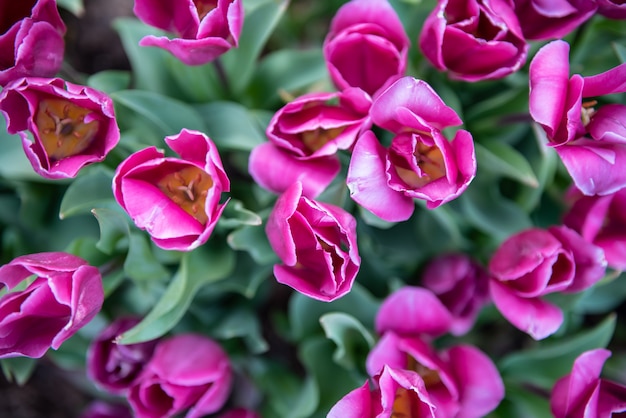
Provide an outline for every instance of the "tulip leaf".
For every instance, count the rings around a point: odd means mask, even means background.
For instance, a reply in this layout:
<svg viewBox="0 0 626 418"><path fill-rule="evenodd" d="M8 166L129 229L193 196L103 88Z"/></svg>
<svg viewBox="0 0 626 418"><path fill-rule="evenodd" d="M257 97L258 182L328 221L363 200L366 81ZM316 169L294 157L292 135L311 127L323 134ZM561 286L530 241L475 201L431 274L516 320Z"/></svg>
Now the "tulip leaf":
<svg viewBox="0 0 626 418"><path fill-rule="evenodd" d="M87 85L93 88L109 94L118 91L127 89L130 87L131 79L131 75L128 71L112 70L108 70L104 71L101 71L89 77L87 81Z"/></svg>
<svg viewBox="0 0 626 418"><path fill-rule="evenodd" d="M610 314L603 321L593 328L571 336L560 338L555 341L551 339L538 343L536 347L526 350L515 352L505 357L499 362L498 367L504 379L512 381L527 383L549 391L557 379L569 373L575 359L584 352L593 349L605 347L611 339L616 325L616 315Z"/></svg>
<svg viewBox="0 0 626 418"><path fill-rule="evenodd" d="M244 251L248 252L251 257L260 265L266 265L278 262L278 258L270 245L265 232L265 228L261 226L244 226L228 234L227 241L230 247L235 250Z"/></svg>
<svg viewBox="0 0 626 418"><path fill-rule="evenodd" d="M202 286L228 277L234 268L235 254L225 246L210 242L192 251L183 255L179 269L157 303L141 322L123 335L120 344L132 344L147 341L161 337L173 328L181 319L189 307L195 295Z"/></svg>
<svg viewBox="0 0 626 418"><path fill-rule="evenodd" d="M493 414L489 414L487 418L525 418L529 417L538 418L549 418L553 417L550 411L549 399L545 396L531 391L519 385L505 382L506 388L506 396Z"/></svg>
<svg viewBox="0 0 626 418"><path fill-rule="evenodd" d="M285 0L278 1L274 0L269 0L248 11L247 9L241 34L239 38L239 46L231 50L220 58L222 61L228 77L229 86L233 93L237 96L246 88L256 66L255 63L260 55L267 41L287 8L289 1Z"/></svg>
<svg viewBox="0 0 626 418"><path fill-rule="evenodd" d="M232 292L238 293L249 299L254 298L259 287L265 280L272 279L272 265L260 265L253 261L251 257L246 253L238 252L236 255L236 261L234 270L227 280L222 280L209 284L202 289L202 293L217 294Z"/></svg>
<svg viewBox="0 0 626 418"><path fill-rule="evenodd" d="M153 124L163 137L170 135L178 134L184 128L206 132L206 127L200 116L193 107L185 103L155 92L136 90L124 90L110 94L116 104L121 105L135 112Z"/></svg>
<svg viewBox="0 0 626 418"><path fill-rule="evenodd" d="M267 342L262 335L258 317L255 312L247 308L232 309L231 312L220 320L219 325L211 330L211 334L214 338L224 340L238 337L243 339L250 352L254 354L259 354L267 351L269 347Z"/></svg>
<svg viewBox="0 0 626 418"><path fill-rule="evenodd" d="M480 144L476 143L475 147L478 167L482 169L490 171L492 173L513 179L531 187L538 187L539 182L526 158L519 152L509 145L501 142L490 141Z"/></svg>
<svg viewBox="0 0 626 418"><path fill-rule="evenodd" d="M299 293L293 293L289 302L288 313L291 330L291 338L298 341L322 331L318 318L327 313L336 312L342 312L353 317L367 329L372 329L374 324L374 318L379 306L379 302L374 299L365 288L355 283L351 291L346 295L341 298L331 302L323 302L315 300Z"/></svg>
<svg viewBox="0 0 626 418"><path fill-rule="evenodd" d="M75 15L75 16L79 17L83 15L85 10L83 0L57 0L57 5L69 11Z"/></svg>
<svg viewBox="0 0 626 418"><path fill-rule="evenodd" d="M222 101L218 101L194 107L205 122L207 129L207 134L216 144L220 150L235 150L250 151L256 146L265 142L266 138L262 128L259 124L256 117L252 114L244 107L237 103Z"/></svg>
<svg viewBox="0 0 626 418"><path fill-rule="evenodd" d="M95 247L106 254L112 254L121 240L128 237L130 233L128 222L128 217L119 211L107 208L95 208L91 211L97 220L100 228L100 238Z"/></svg>
<svg viewBox="0 0 626 418"><path fill-rule="evenodd" d="M231 229L239 226L246 225L258 226L262 224L262 219L258 214L246 209L241 201L232 199L228 203L217 223L222 227Z"/></svg>
<svg viewBox="0 0 626 418"><path fill-rule="evenodd" d="M34 371L37 363L37 359L26 357L16 357L12 358L6 358L0 359L0 365L7 382L13 382L21 386L27 382Z"/></svg>
<svg viewBox="0 0 626 418"><path fill-rule="evenodd" d="M257 100L256 105L267 108L278 101L282 93L287 93L291 95L299 95L298 91L314 83L323 81L329 84L328 72L321 48L298 50L285 49L273 52L263 58L258 66L247 92Z"/></svg>
<svg viewBox="0 0 626 418"><path fill-rule="evenodd" d="M124 270L128 277L136 281L155 280L163 280L170 277L170 273L158 261L152 252L148 241L144 233L134 232L129 233L129 248L124 265Z"/></svg>
<svg viewBox="0 0 626 418"><path fill-rule="evenodd" d="M588 290L584 292L582 296L577 302L573 309L577 312L589 314L604 314L615 309L626 300L626 286L623 285L626 278L623 274L618 277L610 279L604 279Z"/></svg>
<svg viewBox="0 0 626 418"><path fill-rule="evenodd" d="M333 360L341 366L349 370L357 369L364 361L367 354L374 345L375 341L372 335L357 319L350 315L340 312L331 312L320 317L319 321L327 337L336 343L337 347L333 355Z"/></svg>
<svg viewBox="0 0 626 418"><path fill-rule="evenodd" d="M5 118L0 116L0 176L7 179L18 180L40 181L47 182L48 180L42 177L35 172L30 162L24 152L21 139L18 135L12 135L7 132Z"/></svg>
<svg viewBox="0 0 626 418"><path fill-rule="evenodd" d="M91 170L75 179L70 185L66 191L61 202L59 213L60 220L79 214L90 213L93 208L116 208L118 206L114 199L112 191L112 185L113 173L101 166L96 166Z"/></svg>
<svg viewBox="0 0 626 418"><path fill-rule="evenodd" d="M611 45L613 48L617 56L622 63L626 62L626 46L622 44L616 42L612 42Z"/></svg>

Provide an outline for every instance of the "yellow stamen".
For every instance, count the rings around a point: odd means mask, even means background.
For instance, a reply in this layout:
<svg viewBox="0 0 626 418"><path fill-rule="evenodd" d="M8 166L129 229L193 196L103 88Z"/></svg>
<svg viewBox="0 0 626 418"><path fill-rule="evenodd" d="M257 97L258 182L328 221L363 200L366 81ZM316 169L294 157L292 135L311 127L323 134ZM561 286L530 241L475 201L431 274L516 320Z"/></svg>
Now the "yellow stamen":
<svg viewBox="0 0 626 418"><path fill-rule="evenodd" d="M422 172L420 175L411 169L399 166L396 166L396 172L401 179L410 186L414 188L419 188L446 175L445 164L443 155L440 149L435 146L429 146L422 143L419 143L414 153L418 165Z"/></svg>
<svg viewBox="0 0 626 418"><path fill-rule="evenodd" d="M322 148L325 144L339 136L343 131L346 127L339 127L337 128L332 128L327 130L320 128L310 131L306 131L301 134L302 141L307 149L314 152Z"/></svg>
<svg viewBox="0 0 626 418"><path fill-rule="evenodd" d="M213 181L210 175L198 168L193 166L184 168L178 171L166 175L158 181L157 185L163 193L186 212L192 216L203 225L208 221L208 217L204 209L208 191L213 185Z"/></svg>

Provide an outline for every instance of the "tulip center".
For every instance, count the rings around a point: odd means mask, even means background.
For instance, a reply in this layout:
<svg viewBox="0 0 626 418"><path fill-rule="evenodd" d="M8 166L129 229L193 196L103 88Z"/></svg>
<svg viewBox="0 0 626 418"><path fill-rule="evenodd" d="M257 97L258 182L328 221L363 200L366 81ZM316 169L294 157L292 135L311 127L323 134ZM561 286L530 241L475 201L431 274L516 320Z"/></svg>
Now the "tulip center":
<svg viewBox="0 0 626 418"><path fill-rule="evenodd" d="M217 7L218 0L194 0L194 4L197 10L198 16L201 21L206 15Z"/></svg>
<svg viewBox="0 0 626 418"><path fill-rule="evenodd" d="M435 146L429 146L419 142L413 155L415 157L414 162L421 172L417 172L411 168L404 166L402 159L396 166L396 170L399 177L410 186L414 188L421 187L446 175L444 158L440 149Z"/></svg>
<svg viewBox="0 0 626 418"><path fill-rule="evenodd" d="M419 412L417 403L416 394L412 391L410 391L404 388L400 387L396 392L392 412L390 418L413 418L419 416Z"/></svg>
<svg viewBox="0 0 626 418"><path fill-rule="evenodd" d="M597 105L597 100L590 100L592 101L583 102L581 106L581 116L582 122L584 126L588 125L591 119L591 118L595 112L595 108L593 106Z"/></svg>
<svg viewBox="0 0 626 418"><path fill-rule="evenodd" d="M48 157L52 161L56 161L79 154L87 149L93 141L98 131L100 121L94 120L85 123L85 118L91 114L91 110L80 107L65 99L44 99L39 104L36 116L36 123L41 141Z"/></svg>
<svg viewBox="0 0 626 418"><path fill-rule="evenodd" d="M327 143L333 140L341 134L345 127L339 127L328 129L318 128L314 130L306 131L301 134L302 141L306 148L312 152L314 152L320 149Z"/></svg>
<svg viewBox="0 0 626 418"><path fill-rule="evenodd" d="M208 190L212 187L213 183L211 176L199 168L194 166L190 166L166 175L160 179L157 185L162 192L182 209L204 225L209 220L205 210L205 206Z"/></svg>

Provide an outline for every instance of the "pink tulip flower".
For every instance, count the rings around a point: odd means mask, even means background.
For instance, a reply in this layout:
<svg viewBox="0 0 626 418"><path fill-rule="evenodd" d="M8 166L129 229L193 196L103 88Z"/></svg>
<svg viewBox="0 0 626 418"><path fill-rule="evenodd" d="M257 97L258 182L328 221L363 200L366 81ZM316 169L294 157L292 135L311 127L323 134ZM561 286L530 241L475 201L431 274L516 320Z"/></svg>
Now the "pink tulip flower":
<svg viewBox="0 0 626 418"><path fill-rule="evenodd" d="M602 15L608 18L613 19L626 19L626 3L622 0L596 0L598 7L597 13Z"/></svg>
<svg viewBox="0 0 626 418"><path fill-rule="evenodd" d="M421 417L440 418L435 413L436 408L427 391L423 380L417 372L403 369L395 369L385 365L379 374L373 378L374 388L370 389L370 382L366 381L364 385L350 392L336 403L328 413L327 418L376 418L405 417Z"/></svg>
<svg viewBox="0 0 626 418"><path fill-rule="evenodd" d="M116 343L123 333L139 323L139 318L126 317L117 319L106 328L91 342L87 354L87 374L97 385L111 393L118 394L126 392L135 382L146 364L150 360L157 340L142 343L125 345Z"/></svg>
<svg viewBox="0 0 626 418"><path fill-rule="evenodd" d="M466 189L476 173L476 162L472 135L464 130L458 130L453 140L449 141L442 133L443 128L462 124L461 120L453 109L447 106L426 82L409 77L404 77L394 83L375 99L371 109L373 123L396 134L388 150L382 146L372 132L368 131L361 135L354 148L347 176L347 183L352 199L385 221L393 222L407 220L414 211L414 198L427 201L427 207L432 209L457 197Z"/></svg>
<svg viewBox="0 0 626 418"><path fill-rule="evenodd" d="M80 418L133 418L130 409L125 405L117 403L115 404L109 403L102 401L93 401L80 416Z"/></svg>
<svg viewBox="0 0 626 418"><path fill-rule="evenodd" d="M136 382L129 390L128 399L136 418L154 418L171 417L187 411L184 418L198 418L218 411L225 403L231 390L232 374L230 363L226 354L216 342L204 336L196 334L181 334L159 342L156 347L153 356Z"/></svg>
<svg viewBox="0 0 626 418"><path fill-rule="evenodd" d="M359 87L373 97L379 90L404 74L406 66L409 40L396 13L387 0L352 0L341 7L332 20L330 30L324 42L323 51L332 81L341 90L351 87Z"/></svg>
<svg viewBox="0 0 626 418"><path fill-rule="evenodd" d="M626 91L626 63L598 75L585 77L576 74L569 78L569 65L568 61L569 45L563 41L554 41L539 49L530 66L530 92L529 105L531 117L546 131L549 146L554 147L577 187L586 195L603 195L610 194L626 186L626 171L621 169L626 163L626 131L623 126L626 121L626 105L609 105L594 109L596 102L592 100L583 102L583 98L590 98Z"/></svg>
<svg viewBox="0 0 626 418"><path fill-rule="evenodd" d="M370 97L359 88L348 88L342 92L328 93L313 93L302 96L292 101L276 112L269 124L266 133L270 142L259 145L252 152L249 159L249 171L254 180L264 188L278 194L282 193L292 184L297 181L301 181L306 197L316 198L339 173L341 166L336 154L338 150L350 149L360 133L372 125L368 116L371 103Z"/></svg>
<svg viewBox="0 0 626 418"><path fill-rule="evenodd" d="M140 46L153 46L163 48L187 65L200 65L212 61L232 48L237 46L243 25L244 13L242 0L135 0L134 13L143 22L154 27L173 33L175 37L170 39L169 37L148 35L140 41Z"/></svg>
<svg viewBox="0 0 626 418"><path fill-rule="evenodd" d="M511 3L507 0L440 0L425 21L419 40L420 47L425 57L439 70L447 70L451 78L472 82L489 79L498 79L517 71L526 61L528 47Z"/></svg>
<svg viewBox="0 0 626 418"><path fill-rule="evenodd" d="M537 0L513 0L515 12L519 20L524 37L529 40L543 40L561 38L567 35L593 16L597 8L596 0L553 0L549 1Z"/></svg>
<svg viewBox="0 0 626 418"><path fill-rule="evenodd" d="M573 293L587 289L604 277L606 262L603 251L583 238L574 231L564 226L546 229L530 228L510 237L495 251L488 266L492 276L490 283L490 293L496 307L509 322L538 341L557 331L563 320L562 311L555 305L543 299L542 296L556 292Z"/></svg>
<svg viewBox="0 0 626 418"><path fill-rule="evenodd" d="M49 348L57 349L68 339L89 322L101 309L104 298L101 275L96 267L88 265L86 261L71 254L56 252L50 252L20 256L0 268L0 289L9 291L0 298L0 334L2 338L0 345L0 358L23 356L37 358L42 357ZM26 283L24 290L14 290L18 285Z"/></svg>
<svg viewBox="0 0 626 418"><path fill-rule="evenodd" d="M376 331L380 334L391 332L401 335L414 336L426 335L435 337L447 333L450 329L453 319L451 314L439 299L429 289L411 286L404 286L391 294L383 301L376 316L375 323Z"/></svg>
<svg viewBox="0 0 626 418"><path fill-rule="evenodd" d="M140 229L145 229L150 235L155 244L162 248L170 250L189 251L205 243L210 236L227 203L220 204L223 192L229 191L230 185L215 144L201 132L184 129L178 134L166 137L165 141L181 158L165 157L164 153L152 147L141 150L131 155L118 166L113 181L113 191L116 200L129 215Z"/></svg>
<svg viewBox="0 0 626 418"><path fill-rule="evenodd" d="M374 376L386 367L391 369L417 372L420 384L415 386L425 399L429 399L435 409L434 417L441 418L482 418L498 406L504 395L504 384L495 366L489 357L473 346L461 345L450 347L438 353L428 344L418 337L401 337L392 332L386 332L368 355L366 366L370 376ZM389 390L380 381L381 391Z"/></svg>
<svg viewBox="0 0 626 418"><path fill-rule="evenodd" d="M36 172L43 177L54 179L75 177L81 168L88 164L103 161L110 150L116 146L120 137L119 129L115 118L113 102L106 94L91 88L70 83L58 78L48 79L31 77L18 79L8 84L0 93L0 108L7 122L7 131L11 134L19 133L25 153Z"/></svg>
<svg viewBox="0 0 626 418"><path fill-rule="evenodd" d="M551 410L555 418L607 418L621 416L626 412L626 386L612 381L600 378L601 371L606 360L612 353L607 349L596 349L582 353L575 361L571 373L557 381L552 390L550 402Z"/></svg>
<svg viewBox="0 0 626 418"><path fill-rule="evenodd" d="M301 293L315 299L328 302L337 299L350 291L360 266L360 261L356 239L356 220L347 212L341 208L328 204L311 200L303 195L302 185L297 181L277 200L267 222L266 231L270 244L284 264L274 266L274 274L278 282L289 286Z"/></svg>
<svg viewBox="0 0 626 418"><path fill-rule="evenodd" d="M565 225L579 233L585 240L594 244L603 250L609 267L621 271L626 270L626 189L622 189L612 194L603 196L585 196L576 189L568 194L573 203L563 220Z"/></svg>
<svg viewBox="0 0 626 418"><path fill-rule="evenodd" d="M464 254L443 254L432 260L425 268L422 275L422 285L433 292L452 314L450 333L457 336L467 333L472 327L480 311L489 301L489 274L484 268Z"/></svg>
<svg viewBox="0 0 626 418"><path fill-rule="evenodd" d="M63 37L66 31L66 27L59 14L55 0L0 0L0 16L2 17L0 27L0 86L5 86L12 80L24 77L53 77L61 67L64 55L64 42Z"/></svg>

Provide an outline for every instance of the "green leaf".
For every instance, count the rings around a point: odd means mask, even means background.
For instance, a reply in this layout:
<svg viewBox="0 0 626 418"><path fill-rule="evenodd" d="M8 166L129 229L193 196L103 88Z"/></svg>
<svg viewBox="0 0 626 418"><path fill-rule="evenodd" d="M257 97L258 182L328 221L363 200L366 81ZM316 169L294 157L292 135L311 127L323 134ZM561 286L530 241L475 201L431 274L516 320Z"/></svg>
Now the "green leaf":
<svg viewBox="0 0 626 418"><path fill-rule="evenodd" d="M131 75L128 71L112 70L105 70L90 76L87 81L87 85L93 88L104 92L108 94L118 91L127 89L130 87L131 79Z"/></svg>
<svg viewBox="0 0 626 418"><path fill-rule="evenodd" d="M584 292L584 294L573 309L577 312L591 314L604 314L615 309L626 300L626 286L624 286L624 279L626 278L623 274L618 277L611 280L604 280L598 283L590 289Z"/></svg>
<svg viewBox="0 0 626 418"><path fill-rule="evenodd" d="M220 150L237 150L250 151L256 146L267 141L262 129L258 122L256 117L252 114L244 107L237 103L224 101L218 101L194 107L202 118L207 128L206 132L216 144Z"/></svg>
<svg viewBox="0 0 626 418"><path fill-rule="evenodd" d="M540 343L534 348L513 353L508 355L499 362L499 369L504 379L529 384L549 391L556 380L570 372L574 361L579 355L588 350L605 347L611 339L616 325L616 315L610 315L595 327L581 332L575 335L562 338L555 341L550 339Z"/></svg>
<svg viewBox="0 0 626 418"><path fill-rule="evenodd" d="M162 280L167 279L170 275L169 271L160 264L152 252L151 247L144 233L134 232L129 233L129 250L124 265L124 271L128 277L136 281L155 280Z"/></svg>
<svg viewBox="0 0 626 418"><path fill-rule="evenodd" d="M206 127L202 120L194 108L182 102L155 92L136 90L124 90L110 94L116 104L120 104L142 116L156 128L163 137L170 135L178 134L184 128L206 132Z"/></svg>
<svg viewBox="0 0 626 418"><path fill-rule="evenodd" d="M549 399L545 396L533 392L518 385L512 384L505 382L506 390L506 396L504 401L502 402L494 413L489 415L488 418L496 417L499 418L549 418L553 417L550 410Z"/></svg>
<svg viewBox="0 0 626 418"><path fill-rule="evenodd" d="M319 321L327 337L336 343L337 347L333 355L333 360L338 364L349 370L353 370L359 368L364 361L367 354L374 345L375 340L371 333L353 316L340 312L331 312L320 317Z"/></svg>
<svg viewBox="0 0 626 418"><path fill-rule="evenodd" d="M214 338L223 340L235 338L242 338L251 353L258 354L265 352L269 349L269 345L262 335L258 315L253 311L246 308L232 309L228 315L220 321L219 325L211 330L211 334Z"/></svg>
<svg viewBox="0 0 626 418"><path fill-rule="evenodd" d="M57 5L69 11L75 15L75 16L79 17L83 15L85 10L84 7L83 0L57 0Z"/></svg>
<svg viewBox="0 0 626 418"><path fill-rule="evenodd" d="M228 245L234 250L245 251L260 265L266 265L278 262L279 260L269 243L264 227L260 226L244 226L230 233L227 238Z"/></svg>
<svg viewBox="0 0 626 418"><path fill-rule="evenodd" d="M221 57L227 75L229 79L230 88L236 96L246 88L256 66L255 63L260 55L267 41L286 10L289 2L288 0L277 1L273 0L269 0L251 10L247 10L241 34L239 38L239 46Z"/></svg>
<svg viewBox="0 0 626 418"><path fill-rule="evenodd" d="M312 48L314 49L300 50L282 49L271 53L264 57L258 66L247 92L256 99L255 104L264 109L279 101L281 92L294 92L320 81L328 78L327 68L321 48Z"/></svg>
<svg viewBox="0 0 626 418"><path fill-rule="evenodd" d="M8 382L13 382L21 386L27 382L34 371L37 361L36 359L25 357L16 357L12 358L8 358L0 359L0 365L2 368L3 374Z"/></svg>
<svg viewBox="0 0 626 418"><path fill-rule="evenodd" d="M495 174L511 178L531 187L538 187L539 183L527 159L519 152L509 145L501 142L490 141L486 141L481 144L476 143L475 146L478 167L489 171Z"/></svg>
<svg viewBox="0 0 626 418"><path fill-rule="evenodd" d="M113 173L105 169L101 166L96 166L87 173L76 178L70 185L66 191L61 202L59 213L59 218L64 219L79 214L90 213L92 209L97 207L102 208L116 208L118 206L113 197L112 186Z"/></svg>
<svg viewBox="0 0 626 418"><path fill-rule="evenodd" d="M18 135L11 135L7 132L5 118L0 116L0 176L5 178L15 180L48 181L35 172L30 162L24 152L21 139Z"/></svg>
<svg viewBox="0 0 626 418"><path fill-rule="evenodd" d="M245 225L257 226L262 224L262 219L258 214L246 209L241 201L233 199L231 199L228 203L223 213L218 222L218 224L222 227L230 229Z"/></svg>
<svg viewBox="0 0 626 418"><path fill-rule="evenodd" d="M612 42L611 45L613 48L617 56L622 63L626 62L626 45L615 42Z"/></svg>
<svg viewBox="0 0 626 418"><path fill-rule="evenodd" d="M132 344L147 341L161 337L173 328L185 314L195 295L202 286L228 277L234 267L234 253L226 246L213 243L213 245L206 244L183 256L179 269L160 299L153 308L140 323L124 334L120 342L122 344Z"/></svg>
<svg viewBox="0 0 626 418"><path fill-rule="evenodd" d="M99 250L107 254L111 254L115 251L116 247L121 240L129 237L130 231L128 221L128 217L120 211L106 208L94 208L91 212L98 221L100 229L100 238L96 245Z"/></svg>

